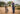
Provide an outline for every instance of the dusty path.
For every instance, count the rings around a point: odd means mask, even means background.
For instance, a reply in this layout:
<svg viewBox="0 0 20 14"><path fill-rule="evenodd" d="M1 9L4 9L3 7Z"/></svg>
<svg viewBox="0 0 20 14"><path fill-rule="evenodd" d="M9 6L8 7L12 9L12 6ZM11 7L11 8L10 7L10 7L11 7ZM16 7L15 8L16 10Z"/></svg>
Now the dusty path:
<svg viewBox="0 0 20 14"><path fill-rule="evenodd" d="M5 14L5 7L0 7L0 14ZM8 9L8 14L13 14L12 9L12 7L7 7Z"/></svg>
<svg viewBox="0 0 20 14"><path fill-rule="evenodd" d="M13 14L12 7L8 7L9 12L7 13L12 14Z"/></svg>

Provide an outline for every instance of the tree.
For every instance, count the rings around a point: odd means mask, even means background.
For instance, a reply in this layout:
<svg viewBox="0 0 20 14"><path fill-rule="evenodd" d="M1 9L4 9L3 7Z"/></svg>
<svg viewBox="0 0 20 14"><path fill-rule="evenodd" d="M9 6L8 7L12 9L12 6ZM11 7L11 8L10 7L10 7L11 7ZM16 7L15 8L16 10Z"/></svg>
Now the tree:
<svg viewBox="0 0 20 14"><path fill-rule="evenodd" d="M20 4L15 4L15 7L18 5Z"/></svg>
<svg viewBox="0 0 20 14"><path fill-rule="evenodd" d="M11 6L11 1L8 2L9 6Z"/></svg>
<svg viewBox="0 0 20 14"><path fill-rule="evenodd" d="M3 7L5 3L4 2L0 2L0 8L2 5Z"/></svg>
<svg viewBox="0 0 20 14"><path fill-rule="evenodd" d="M5 3L5 10L7 9L7 5L6 7L7 4L4 2L0 2L0 8L2 4L4 6ZM6 11L5 11L5 12L6 12Z"/></svg>
<svg viewBox="0 0 20 14"><path fill-rule="evenodd" d="M11 4L11 1L9 1L8 4Z"/></svg>

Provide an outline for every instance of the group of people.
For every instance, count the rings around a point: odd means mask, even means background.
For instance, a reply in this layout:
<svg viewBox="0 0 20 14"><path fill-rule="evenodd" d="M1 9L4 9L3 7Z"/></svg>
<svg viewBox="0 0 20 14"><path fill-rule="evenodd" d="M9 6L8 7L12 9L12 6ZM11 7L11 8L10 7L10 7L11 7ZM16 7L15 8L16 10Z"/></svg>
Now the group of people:
<svg viewBox="0 0 20 14"><path fill-rule="evenodd" d="M14 9L15 11L14 3L12 1L12 5L13 13L15 12ZM6 9L7 7L5 5L6 14L8 10ZM9 4L9 6L10 6L10 5Z"/></svg>
<svg viewBox="0 0 20 14"><path fill-rule="evenodd" d="M13 14L15 13L15 9L14 4L12 1L12 6ZM9 6L10 6L10 5L9 4Z"/></svg>
<svg viewBox="0 0 20 14"><path fill-rule="evenodd" d="M11 2L12 6L13 14L15 13L15 11L14 2ZM11 6L10 4L9 6Z"/></svg>
<svg viewBox="0 0 20 14"><path fill-rule="evenodd" d="M11 2L12 6L13 13L15 13L15 11L14 2ZM10 4L9 6L11 6Z"/></svg>

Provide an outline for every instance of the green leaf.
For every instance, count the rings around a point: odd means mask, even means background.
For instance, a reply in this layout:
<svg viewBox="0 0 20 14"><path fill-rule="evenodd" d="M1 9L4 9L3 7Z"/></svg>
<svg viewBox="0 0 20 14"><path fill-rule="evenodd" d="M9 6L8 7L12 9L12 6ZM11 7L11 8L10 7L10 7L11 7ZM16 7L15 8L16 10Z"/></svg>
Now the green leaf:
<svg viewBox="0 0 20 14"><path fill-rule="evenodd" d="M10 4L11 4L10 0L9 3Z"/></svg>

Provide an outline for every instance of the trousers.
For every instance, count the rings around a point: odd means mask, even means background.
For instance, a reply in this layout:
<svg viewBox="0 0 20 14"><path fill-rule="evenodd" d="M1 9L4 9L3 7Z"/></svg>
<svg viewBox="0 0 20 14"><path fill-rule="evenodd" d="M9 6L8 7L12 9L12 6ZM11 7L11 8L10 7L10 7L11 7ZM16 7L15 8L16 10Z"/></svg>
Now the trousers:
<svg viewBox="0 0 20 14"><path fill-rule="evenodd" d="M12 7L13 11L14 14L15 11L15 7Z"/></svg>

